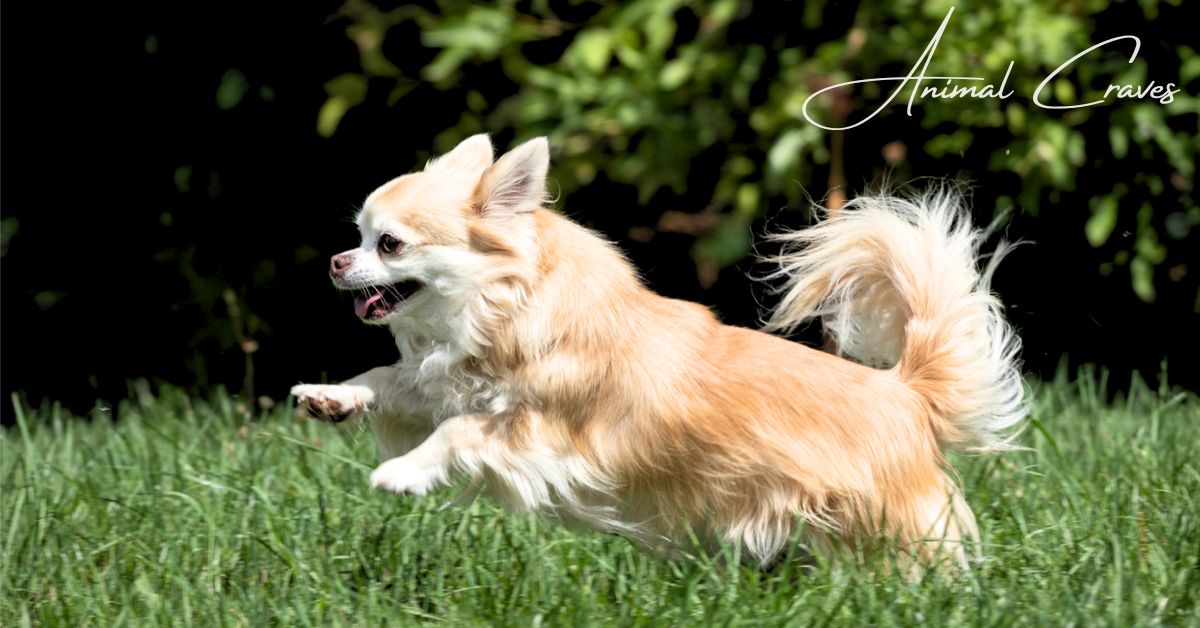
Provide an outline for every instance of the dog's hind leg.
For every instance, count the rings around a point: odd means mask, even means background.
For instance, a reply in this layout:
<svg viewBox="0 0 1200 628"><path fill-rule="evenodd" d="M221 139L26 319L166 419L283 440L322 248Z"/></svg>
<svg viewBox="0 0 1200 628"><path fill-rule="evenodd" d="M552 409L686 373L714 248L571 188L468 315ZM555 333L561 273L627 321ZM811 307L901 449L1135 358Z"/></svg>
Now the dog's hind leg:
<svg viewBox="0 0 1200 628"><path fill-rule="evenodd" d="M911 519L902 535L910 544L910 548L901 548L914 556L918 564L925 566L951 566L963 569L969 568L969 558L977 548L973 547L978 541L978 532L975 519L959 488L950 477L945 475L942 486L917 497L912 504Z"/></svg>

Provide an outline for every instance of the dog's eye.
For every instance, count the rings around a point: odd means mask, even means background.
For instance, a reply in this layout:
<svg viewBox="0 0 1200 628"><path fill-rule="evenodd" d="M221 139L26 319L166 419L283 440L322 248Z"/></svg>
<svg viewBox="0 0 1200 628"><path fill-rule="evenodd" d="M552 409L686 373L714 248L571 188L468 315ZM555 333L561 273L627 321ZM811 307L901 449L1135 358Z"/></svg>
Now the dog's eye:
<svg viewBox="0 0 1200 628"><path fill-rule="evenodd" d="M378 248L381 253L388 254L394 254L400 249L403 243L393 235L385 233L379 239L378 244Z"/></svg>

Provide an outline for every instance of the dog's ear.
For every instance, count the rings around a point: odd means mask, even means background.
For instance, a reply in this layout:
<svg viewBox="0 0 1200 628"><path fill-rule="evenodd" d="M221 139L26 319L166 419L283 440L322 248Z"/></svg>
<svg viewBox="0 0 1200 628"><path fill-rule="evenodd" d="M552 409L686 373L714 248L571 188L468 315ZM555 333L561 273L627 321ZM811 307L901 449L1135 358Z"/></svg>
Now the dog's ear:
<svg viewBox="0 0 1200 628"><path fill-rule="evenodd" d="M425 167L425 171L437 171L449 173L457 173L477 180L492 163L494 156L492 144L487 134L478 134L465 139L449 152L439 157L430 160Z"/></svg>
<svg viewBox="0 0 1200 628"><path fill-rule="evenodd" d="M476 208L482 215L509 215L539 209L546 201L545 185L549 164L549 149L546 137L539 137L521 144L499 158L483 175L476 193Z"/></svg>

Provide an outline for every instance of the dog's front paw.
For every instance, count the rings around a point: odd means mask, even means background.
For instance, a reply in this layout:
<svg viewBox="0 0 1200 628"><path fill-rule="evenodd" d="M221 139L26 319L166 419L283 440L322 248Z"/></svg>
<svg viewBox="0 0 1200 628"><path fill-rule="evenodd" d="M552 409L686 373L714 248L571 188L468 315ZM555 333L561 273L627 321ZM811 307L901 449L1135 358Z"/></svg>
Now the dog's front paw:
<svg viewBox="0 0 1200 628"><path fill-rule="evenodd" d="M392 492L398 494L424 495L436 488L447 483L445 470L435 466L424 466L417 464L406 456L401 456L387 461L378 466L371 474L370 481L373 488Z"/></svg>
<svg viewBox="0 0 1200 628"><path fill-rule="evenodd" d="M368 410L374 399L374 393L367 387L354 385L325 385L303 384L295 386L291 389L291 394L297 398L298 406L307 411L309 415L336 423L341 422L349 418L356 418Z"/></svg>

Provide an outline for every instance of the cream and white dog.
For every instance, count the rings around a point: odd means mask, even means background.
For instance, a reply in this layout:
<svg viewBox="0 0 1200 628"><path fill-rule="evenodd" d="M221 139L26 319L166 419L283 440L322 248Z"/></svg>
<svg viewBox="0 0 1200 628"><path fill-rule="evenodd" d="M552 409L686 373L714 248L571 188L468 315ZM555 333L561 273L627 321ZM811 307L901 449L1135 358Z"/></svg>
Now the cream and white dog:
<svg viewBox="0 0 1200 628"><path fill-rule="evenodd" d="M512 510L626 535L645 547L669 551L696 537L709 544L735 543L764 564L781 552L797 530L817 550L883 538L902 556L927 564L948 557L965 564L964 543L977 537L975 522L943 454L948 450L1004 450L1028 408L1016 358L1019 345L987 283L1004 246L979 270L980 235L954 195L942 189L918 198L860 197L808 229L778 235L785 251L774 259L784 295L768 322L768 331L788 330L819 317L843 357L822 352L764 332L723 325L703 306L659 296L647 289L621 253L603 238L544 207L549 154L544 137L523 143L495 161L489 137L477 134L417 172L393 180L371 194L358 218L362 244L331 259L331 275L336 288L356 292L355 311L365 323L390 327L401 358L338 385L298 385L291 392L310 413L335 421L367 417L384 461L369 478L374 488L420 496L461 476Z"/></svg>

